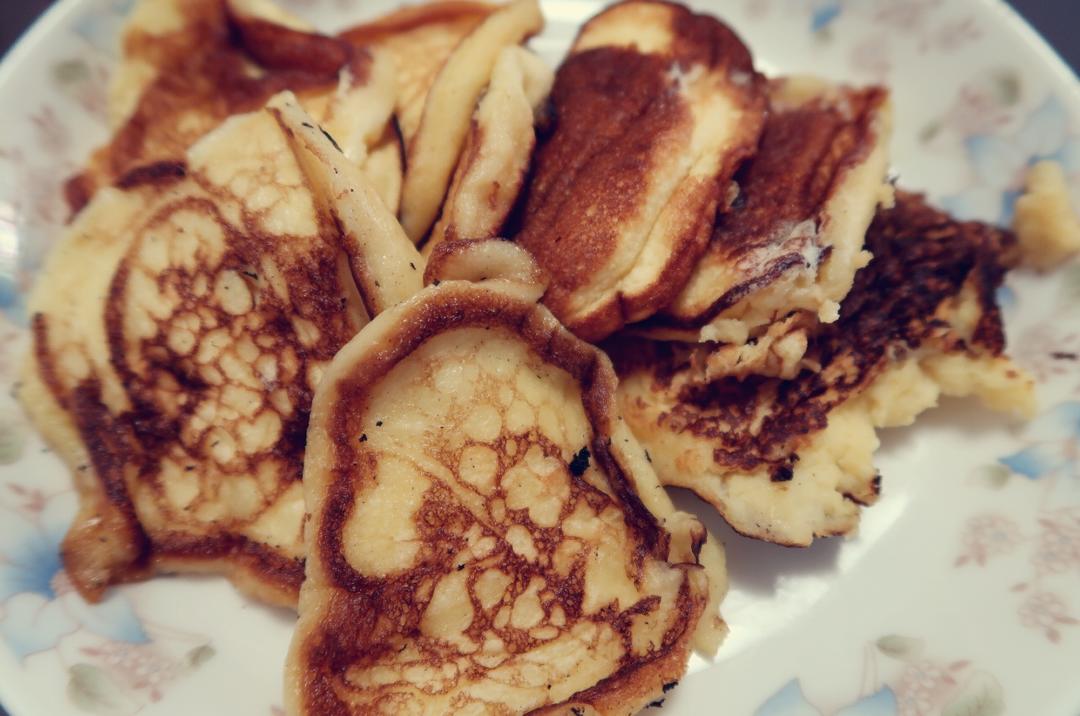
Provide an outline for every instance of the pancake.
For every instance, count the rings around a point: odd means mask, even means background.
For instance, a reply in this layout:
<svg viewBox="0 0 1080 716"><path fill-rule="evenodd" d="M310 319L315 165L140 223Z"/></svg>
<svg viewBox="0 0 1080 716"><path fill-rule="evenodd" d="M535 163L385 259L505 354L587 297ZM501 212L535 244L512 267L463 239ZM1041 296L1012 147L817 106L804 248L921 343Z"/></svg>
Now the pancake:
<svg viewBox="0 0 1080 716"><path fill-rule="evenodd" d="M163 161L181 161L191 145L231 115L258 110L277 92L288 89L297 93L312 116L322 124L354 162L365 164L368 151L384 139L394 104L397 82L391 58L316 33L265 0L141 0L135 7L123 31L121 62L110 88L109 111L115 133L109 143L95 152L86 171L69 181L65 191L73 211L81 209L101 187L115 183L135 168ZM382 192L394 200L392 187Z"/></svg>
<svg viewBox="0 0 1080 716"><path fill-rule="evenodd" d="M190 149L184 162L155 163L128 174L118 187L105 187L75 220L49 257L29 299L34 341L18 396L32 420L74 474L81 507L61 547L65 569L81 595L94 602L110 584L144 578L160 571L221 572L256 597L275 604L295 605L303 575L303 493L299 483L312 393L329 360L370 318L421 289L422 260L361 173L287 94L274 98L267 109L229 119Z"/></svg>
<svg viewBox="0 0 1080 716"><path fill-rule="evenodd" d="M409 145L419 129L428 93L444 64L460 43L497 8L493 5L463 0L440 0L402 8L371 22L354 27L342 33L341 37L357 47L375 47L388 53L395 61L397 76L396 120L404 142Z"/></svg>
<svg viewBox="0 0 1080 716"><path fill-rule="evenodd" d="M406 170L402 194L400 214L402 226L415 243L420 243L436 221L454 170L463 149L477 103L489 82L498 57L504 48L517 45L543 28L543 18L537 0L514 0L492 13L463 38L446 59L425 95L423 111L415 133L406 139Z"/></svg>
<svg viewBox="0 0 1080 716"><path fill-rule="evenodd" d="M553 277L545 302L567 327L586 340L599 340L628 323L643 320L674 300L708 243L715 218L736 168L755 151L765 116L765 84L754 71L749 51L729 28L711 16L695 15L684 7L657 1L639 0L617 4L586 23L571 52L557 72L553 93L553 130L539 142L518 240Z"/></svg>
<svg viewBox="0 0 1080 716"><path fill-rule="evenodd" d="M423 248L424 255L428 256L444 240L495 238L500 235L524 185L535 144L534 120L550 91L553 78L551 70L536 56L517 46L504 49L497 60L488 89L480 102L451 182L440 217Z"/></svg>
<svg viewBox="0 0 1080 716"><path fill-rule="evenodd" d="M894 209L880 211L865 240L875 259L858 273L836 323L822 325L807 349L805 361L812 363L791 380L753 376L742 379L707 372L711 345L622 339L608 347L620 373L619 403L627 422L649 452L663 484L689 488L712 504L737 531L752 537L792 546L806 546L816 537L851 533L857 527L859 507L877 499L880 481L871 459L878 444L875 428L910 424L920 412L936 404L939 396L977 396L989 408L1029 415L1034 411L1033 381L1004 355L1005 338L994 296L1006 270L1003 264L1015 251L1014 236L980 223L958 223L912 194L899 194Z"/></svg>
<svg viewBox="0 0 1080 716"><path fill-rule="evenodd" d="M715 649L717 623L706 616L710 607L709 566L722 571L722 554L695 518L675 510L636 442L614 411L615 374L603 353L573 337L537 301L543 288L521 280L536 275L521 252L506 242L473 242L474 256L444 263L440 251L460 254L463 242L446 242L431 261L448 269L437 284L375 319L335 357L315 396L303 482L309 511L307 577L301 593L300 617L286 665L287 714L454 713L633 713L659 696L685 673L691 640L702 631ZM475 283L468 267L482 264L489 279Z"/></svg>
<svg viewBox="0 0 1080 716"><path fill-rule="evenodd" d="M857 88L832 85L810 77L794 77L772 82L770 89L770 112L758 153L738 174L739 193L732 207L718 218L709 246L676 300L646 326L654 338L690 341L711 340L744 345L750 336L759 337L771 322L800 310L825 322L836 321L840 302L852 286L856 271L870 260L862 242L879 203L890 204L892 190L886 179L892 110L887 91L879 87Z"/></svg>
<svg viewBox="0 0 1080 716"><path fill-rule="evenodd" d="M1024 263L1040 270L1047 270L1057 267L1080 252L1080 216L1073 208L1065 173L1063 167L1057 162L1045 160L1037 163L1029 169L1025 182L1025 192L1016 200L1013 223L1013 227L1017 235Z"/></svg>

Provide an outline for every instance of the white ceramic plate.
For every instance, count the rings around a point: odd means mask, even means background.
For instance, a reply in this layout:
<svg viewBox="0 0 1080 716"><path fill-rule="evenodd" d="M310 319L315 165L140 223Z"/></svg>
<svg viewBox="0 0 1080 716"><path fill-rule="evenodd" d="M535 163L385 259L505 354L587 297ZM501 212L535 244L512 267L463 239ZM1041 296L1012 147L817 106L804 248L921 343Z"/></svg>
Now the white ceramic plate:
<svg viewBox="0 0 1080 716"><path fill-rule="evenodd" d="M1002 292L1013 355L1040 379L1041 418L1016 426L965 403L946 403L910 429L887 431L879 458L885 492L880 504L866 511L858 539L820 541L808 550L790 550L740 539L687 497L727 543L733 588L723 608L733 630L716 663L693 662L692 672L664 703L665 713L743 715L1027 714L1074 716L1080 711L1080 287L1080 265L1075 262L1046 277L1016 273ZM281 669L293 617L244 600L219 578L166 578L115 590L105 604L87 607L72 590L60 566L56 549L76 504L64 468L35 438L9 394L27 340L22 300L65 216L59 185L105 137L104 92L122 19L133 0L61 0L0 65L0 485L0 701L16 716L79 714L280 714ZM751 45L760 67L769 73L812 72L835 78L892 85L898 113L893 163L905 187L923 190L960 215L1006 222L1025 166L1040 157L1062 160L1080 207L1080 83L1034 32L998 0L704 0L697 4L725 17ZM544 0L549 29L533 45L555 64L581 22L600 6L593 0ZM392 8L393 0L291 0L285 3L326 30L338 29Z"/></svg>

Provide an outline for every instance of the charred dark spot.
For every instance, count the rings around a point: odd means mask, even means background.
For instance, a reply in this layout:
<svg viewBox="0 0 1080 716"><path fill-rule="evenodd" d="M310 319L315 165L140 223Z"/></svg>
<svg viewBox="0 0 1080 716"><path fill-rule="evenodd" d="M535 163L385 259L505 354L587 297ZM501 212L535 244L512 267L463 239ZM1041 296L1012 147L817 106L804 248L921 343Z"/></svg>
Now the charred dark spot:
<svg viewBox="0 0 1080 716"><path fill-rule="evenodd" d="M665 694L669 692L677 686L679 682L677 681L674 681L666 683L662 686L662 690Z"/></svg>
<svg viewBox="0 0 1080 716"><path fill-rule="evenodd" d="M375 424L376 427L382 427L383 425L383 421L381 420L377 420Z"/></svg>
<svg viewBox="0 0 1080 716"><path fill-rule="evenodd" d="M116 186L124 190L128 190L148 185L156 185L160 186L170 184L184 178L187 172L185 162L165 161L138 167L127 172L117 180Z"/></svg>
<svg viewBox="0 0 1080 716"><path fill-rule="evenodd" d="M652 708L661 709L666 699L662 698L651 702L647 705L647 708Z"/></svg>
<svg viewBox="0 0 1080 716"><path fill-rule="evenodd" d="M880 495L881 491L881 484L882 480L880 472L873 477L871 485L872 485L872 489L875 495Z"/></svg>
<svg viewBox="0 0 1080 716"><path fill-rule="evenodd" d="M319 128L321 132L331 143L339 152L343 154L343 151L334 138L330 133L320 126Z"/></svg>
<svg viewBox="0 0 1080 716"><path fill-rule="evenodd" d="M644 453L647 461L651 464L652 462L651 456L648 450L646 449L645 448Z"/></svg>
<svg viewBox="0 0 1080 716"><path fill-rule="evenodd" d="M1073 352L1067 352L1055 351L1050 354L1052 358L1056 360L1075 361L1080 360L1080 355Z"/></svg>
<svg viewBox="0 0 1080 716"><path fill-rule="evenodd" d="M793 469L791 465L781 465L774 469L771 475L771 480L774 482L786 482L793 479Z"/></svg>
<svg viewBox="0 0 1080 716"><path fill-rule="evenodd" d="M580 449L574 456L569 465L569 469L572 475L576 477L580 477L585 473L589 466L590 462L590 452L587 446Z"/></svg>
<svg viewBox="0 0 1080 716"><path fill-rule="evenodd" d="M368 437L366 434L362 434L359 439L360 444L368 441Z"/></svg>

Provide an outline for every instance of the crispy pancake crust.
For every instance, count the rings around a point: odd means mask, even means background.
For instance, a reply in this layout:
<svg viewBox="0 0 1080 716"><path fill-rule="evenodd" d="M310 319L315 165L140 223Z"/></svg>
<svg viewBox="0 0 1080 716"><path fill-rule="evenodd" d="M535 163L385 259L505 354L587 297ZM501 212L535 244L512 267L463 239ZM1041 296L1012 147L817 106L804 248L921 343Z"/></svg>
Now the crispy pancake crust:
<svg viewBox="0 0 1080 716"><path fill-rule="evenodd" d="M310 512L308 573L301 599L301 617L288 660L286 702L290 714L409 713L562 713L572 708L629 714L649 703L684 672L691 638L708 600L708 585L695 561L705 533L695 519L675 511L642 458L628 461L626 451L642 452L614 414L615 375L603 354L571 336L537 301L533 287L500 278L479 284L445 280L377 319L337 356L315 398L304 481Z"/></svg>
<svg viewBox="0 0 1080 716"><path fill-rule="evenodd" d="M546 303L573 332L589 340L602 339L626 323L644 319L673 300L706 247L718 206L739 163L755 150L764 119L765 87L754 70L748 50L730 29L712 17L693 14L684 7L661 2L641 1L617 4L588 22L557 74L552 96L554 118L552 131L540 140L518 240L554 278Z"/></svg>
<svg viewBox="0 0 1080 716"><path fill-rule="evenodd" d="M423 248L426 257L444 240L495 238L500 235L525 183L535 144L534 119L548 98L554 74L540 58L515 45L504 49L497 60L488 89L479 104L450 185L440 217Z"/></svg>
<svg viewBox="0 0 1080 716"><path fill-rule="evenodd" d="M807 78L791 78L772 82L770 112L758 152L737 175L739 193L730 209L720 214L708 248L678 298L649 324L649 328L698 330L716 319L739 319L750 331L796 309L829 321L836 320L836 306L850 288L856 271L870 259L862 249L863 238L881 198L888 198L886 176L891 117L888 92L879 86L859 89L831 85Z"/></svg>
<svg viewBox="0 0 1080 716"><path fill-rule="evenodd" d="M941 394L977 395L993 408L1028 413L1032 408L1031 380L1003 356L1004 335L994 294L1005 272L1002 259L1012 253L1012 235L976 222L959 223L925 204L919 196L900 195L895 209L880 212L866 239L875 259L858 274L837 323L823 325L806 353L818 370L806 368L793 379L721 377L708 371L710 347L629 339L608 346L621 375L620 403L629 424L653 456L663 483L690 487L714 504L736 529L750 536L793 545L807 544L814 536L847 533L857 525L857 503L872 503L878 493L870 458L876 443L872 428L908 423ZM814 473L829 473L832 484L814 482ZM891 386L909 385L888 398Z"/></svg>
<svg viewBox="0 0 1080 716"><path fill-rule="evenodd" d="M403 228L416 244L421 243L437 219L454 171L465 143L477 103L490 81L497 59L505 48L515 46L542 30L544 23L538 0L513 0L486 18L459 42L439 70L425 96L423 111L415 134L406 140L406 172L403 187L400 215Z"/></svg>
<svg viewBox="0 0 1080 716"><path fill-rule="evenodd" d="M136 17L144 22L128 27L123 36L124 66L128 71L119 78L130 88L114 90L114 118L119 124L111 141L95 153L87 170L67 182L66 195L73 211L79 211L101 187L111 184L136 168L164 161L180 161L190 146L229 116L260 109L273 95L289 89L304 97L333 93L339 86L339 72L346 68L353 83L365 83L372 55L341 40L303 31L247 14L232 13L226 0L161 0L155 5L147 4ZM163 20L144 17L154 11L164 14Z"/></svg>
<svg viewBox="0 0 1080 716"><path fill-rule="evenodd" d="M373 314L420 289L422 267L389 273L381 270L391 260L421 259L403 233L366 232L354 213L389 215L370 187L356 194L333 193L333 176L357 190L365 180L287 96L266 110L233 118L192 147L185 162L154 165L126 175L121 188L106 188L81 214L51 256L30 298L34 341L20 399L37 426L74 472L81 509L62 545L65 568L82 595L95 601L110 584L175 570L224 572L253 595L275 604L294 605L303 575L303 495L299 484L311 397L324 366Z"/></svg>
<svg viewBox="0 0 1080 716"><path fill-rule="evenodd" d="M359 48L375 46L386 51L394 58L398 73L397 122L406 146L411 142L419 128L427 94L442 67L464 37L468 35L497 8L493 5L462 0L443 0L400 9L369 23L354 27L341 34L342 38Z"/></svg>

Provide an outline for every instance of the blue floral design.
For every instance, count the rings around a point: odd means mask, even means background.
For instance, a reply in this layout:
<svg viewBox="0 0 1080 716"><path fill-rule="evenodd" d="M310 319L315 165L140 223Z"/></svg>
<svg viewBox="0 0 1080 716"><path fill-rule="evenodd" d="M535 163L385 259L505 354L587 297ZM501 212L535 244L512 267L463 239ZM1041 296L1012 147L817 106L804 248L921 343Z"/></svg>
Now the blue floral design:
<svg viewBox="0 0 1080 716"><path fill-rule="evenodd" d="M120 37L122 28L134 5L134 0L111 0L104 9L100 7L84 13L75 19L73 25L74 31L91 45L94 49L111 56L117 54L118 49L117 38Z"/></svg>
<svg viewBox="0 0 1080 716"><path fill-rule="evenodd" d="M792 679L762 704L755 712L755 716L825 716L822 712L807 700L797 679ZM835 712L835 716L896 716L899 712L897 697L891 688L884 687L878 691L860 699L854 703Z"/></svg>
<svg viewBox="0 0 1080 716"><path fill-rule="evenodd" d="M1029 429L1032 435L1037 435L1039 439L1020 451L1001 458L999 462L1015 473L1032 480L1036 480L1052 474L1064 474L1080 481L1080 402L1067 402L1061 404L1032 422Z"/></svg>
<svg viewBox="0 0 1080 716"><path fill-rule="evenodd" d="M59 553L61 540L74 509L73 495L67 493L54 498L31 510L10 513L0 520L0 614L0 636L18 659L55 647L63 637L82 629L111 641L141 644L149 642L149 638L128 600L119 594L113 594L100 604L88 604L71 588L63 573Z"/></svg>
<svg viewBox="0 0 1080 716"><path fill-rule="evenodd" d="M812 7L811 14L811 30L816 33L827 29L841 14L843 9L841 0L815 0Z"/></svg>
<svg viewBox="0 0 1080 716"><path fill-rule="evenodd" d="M1026 169L1039 161L1052 160L1059 162L1073 181L1080 181L1080 138L1070 133L1070 118L1064 105L1057 97L1051 96L1029 116L1023 125L1011 136L1006 137L988 134L974 134L965 140L964 146L975 180L969 188L942 200L945 208L960 218L988 220L1003 224L1011 222L1015 202L1022 192Z"/></svg>

